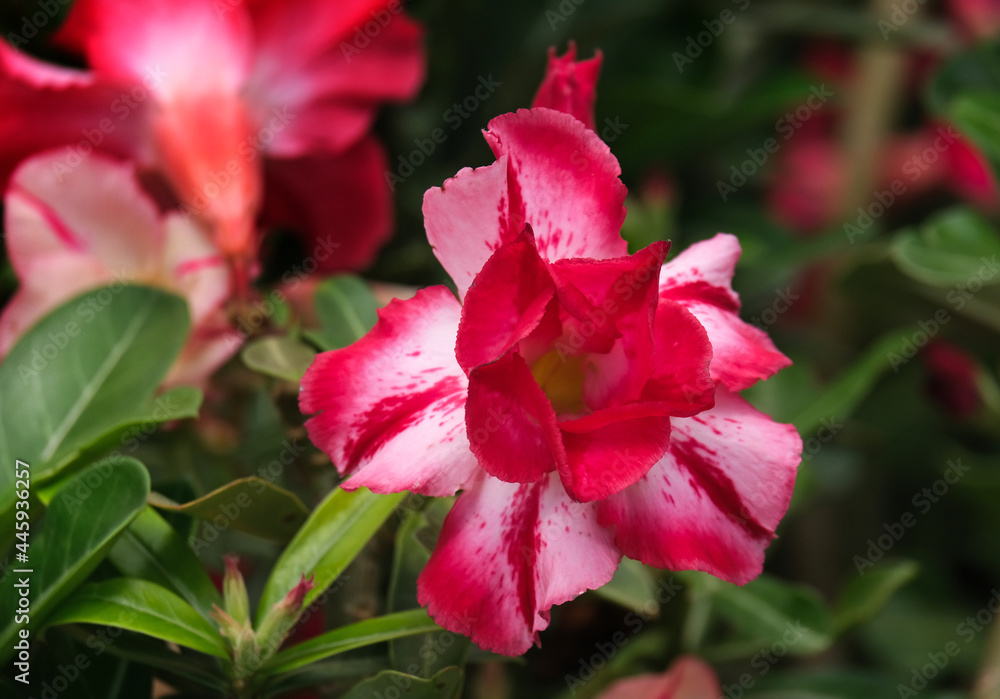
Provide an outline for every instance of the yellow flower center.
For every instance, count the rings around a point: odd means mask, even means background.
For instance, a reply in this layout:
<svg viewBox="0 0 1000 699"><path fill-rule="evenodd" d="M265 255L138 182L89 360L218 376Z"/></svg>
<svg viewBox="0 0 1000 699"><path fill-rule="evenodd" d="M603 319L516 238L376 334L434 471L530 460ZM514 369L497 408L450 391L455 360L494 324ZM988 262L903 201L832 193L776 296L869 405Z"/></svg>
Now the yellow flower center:
<svg viewBox="0 0 1000 699"><path fill-rule="evenodd" d="M583 357L561 355L558 351L552 350L533 363L532 368L533 377L549 399L557 415L578 415L585 412L586 408L583 398L584 366Z"/></svg>

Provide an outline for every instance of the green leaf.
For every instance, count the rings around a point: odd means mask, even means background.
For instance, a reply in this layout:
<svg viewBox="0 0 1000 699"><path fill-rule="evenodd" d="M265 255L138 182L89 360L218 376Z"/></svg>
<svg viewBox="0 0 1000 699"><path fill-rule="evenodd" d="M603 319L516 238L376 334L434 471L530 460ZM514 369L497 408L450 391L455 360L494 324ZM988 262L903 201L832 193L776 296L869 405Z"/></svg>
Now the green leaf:
<svg viewBox="0 0 1000 699"><path fill-rule="evenodd" d="M389 668L387 659L382 656L377 657L340 659L313 663L289 674L273 678L266 686L265 697L278 697L295 690L315 687L322 684L360 678L369 677Z"/></svg>
<svg viewBox="0 0 1000 699"><path fill-rule="evenodd" d="M875 616L901 587L915 578L920 570L916 562L907 559L883 563L855 577L843 589L834 613L834 626L837 635Z"/></svg>
<svg viewBox="0 0 1000 699"><path fill-rule="evenodd" d="M29 546L29 561L22 566L34 570L30 574L31 628L37 629L54 607L71 593L99 564L115 541L143 508L150 486L148 473L143 465L132 459L101 461L85 469L64 484L52 500L43 522L35 526ZM6 659L12 651L14 637L24 624L15 623L14 604L17 596L13 587L19 574L12 574L3 583L3 593L0 597L1 618L6 624L0 631L0 659Z"/></svg>
<svg viewBox="0 0 1000 699"><path fill-rule="evenodd" d="M806 655L819 652L829 647L833 640L833 625L831 617L818 593L805 586L788 583L766 575L762 576L744 586L738 586L720 581L714 593L714 609L753 642L747 646L765 647L780 641L787 645L789 654Z"/></svg>
<svg viewBox="0 0 1000 699"><path fill-rule="evenodd" d="M892 355L901 351L902 340L913 332L903 329L888 333L875 342L853 366L846 370L821 392L820 396L800 411L792 422L803 436L809 436L822 425L824 420L831 420L835 422L846 420L873 388L880 377L890 368Z"/></svg>
<svg viewBox="0 0 1000 699"><path fill-rule="evenodd" d="M647 617L657 615L660 609L660 605L656 597L656 583L649 569L641 563L628 558L623 558L612 580L594 592L600 596L625 608Z"/></svg>
<svg viewBox="0 0 1000 699"><path fill-rule="evenodd" d="M182 348L190 327L186 301L179 297L154 288L122 286L92 291L74 298L48 315L20 339L0 367L0 394L19 398L3 402L0 424L0 460L12 462L15 457L32 464L34 478L46 477L83 445L87 445L121 424L130 424L139 410L146 406ZM100 302L106 295L109 300L102 306Z"/></svg>
<svg viewBox="0 0 1000 699"><path fill-rule="evenodd" d="M423 608L404 612L399 612L366 620L338 628L282 651L272 658L261 671L261 675L272 675L292 671L310 664L347 651L410 635L425 633L441 629L427 615Z"/></svg>
<svg viewBox="0 0 1000 699"><path fill-rule="evenodd" d="M60 467L56 475L47 479L42 487L34 492L45 502L61 486L61 480L70 477L78 466L84 466L102 457L114 447L118 447L116 454L133 453L150 437L158 424L198 416L203 397L202 392L198 388L181 386L171 389L153 399L124 422L114 426L95 440L85 445Z"/></svg>
<svg viewBox="0 0 1000 699"><path fill-rule="evenodd" d="M200 655L188 652L178 653L164 642L145 635L124 631L120 637L108 643L102 641L98 647L100 652L163 671L210 688L222 696L226 696L231 688L230 683L223 675L218 661L214 656ZM94 635L81 626L72 625L60 627L52 630L64 631L82 643L92 642Z"/></svg>
<svg viewBox="0 0 1000 699"><path fill-rule="evenodd" d="M375 677L358 684L344 695L344 699L368 699L372 697L391 696L409 699L457 699L461 694L464 681L464 674L461 668L451 667L441 671L431 678L424 679L393 671L387 671L380 673ZM389 692L394 688L396 692Z"/></svg>
<svg viewBox="0 0 1000 699"><path fill-rule="evenodd" d="M919 235L912 231L903 231L897 235L892 248L893 259L902 271L921 282L935 286L946 287L968 286L972 282L988 285L1000 283L1000 261L996 260L1000 252L1000 234L988 221L970 209L958 207L939 213L924 225Z"/></svg>
<svg viewBox="0 0 1000 699"><path fill-rule="evenodd" d="M305 599L306 606L326 590L363 548L407 493L376 495L363 488L350 492L337 488L331 492L313 512L278 560L266 584L258 609L258 618L262 618L271 607L282 600L299 582L302 576L315 575L314 586Z"/></svg>
<svg viewBox="0 0 1000 699"><path fill-rule="evenodd" d="M235 480L224 486L200 498L184 504L177 504L156 493L151 494L150 504L157 508L181 513L204 520L212 520L220 516L229 521L229 527L260 537L278 541L289 541L309 515L308 509L296 495L257 476L252 476Z"/></svg>
<svg viewBox="0 0 1000 699"><path fill-rule="evenodd" d="M152 507L146 507L130 525L109 552L108 558L125 577L150 581L177 593L207 619L214 605L222 606L222 598L202 565L184 539Z"/></svg>
<svg viewBox="0 0 1000 699"><path fill-rule="evenodd" d="M315 350L291 338L284 336L272 336L254 340L243 349L241 356L244 364L251 369L265 375L298 384L316 356Z"/></svg>
<svg viewBox="0 0 1000 699"><path fill-rule="evenodd" d="M948 110L948 114L958 127L974 141L993 162L1000 160L1000 113L1000 95L992 92L985 93L965 93L954 99Z"/></svg>
<svg viewBox="0 0 1000 699"><path fill-rule="evenodd" d="M165 588L149 581L123 578L116 578L84 585L56 608L47 621L48 625L79 623L97 624L130 630L221 658L228 658L225 643L217 630L182 599Z"/></svg>
<svg viewBox="0 0 1000 699"><path fill-rule="evenodd" d="M75 458L79 451L101 439L118 426L132 424L136 415L142 413L183 346L191 325L185 300L154 288L117 285L87 292L63 304L40 321L21 338L0 365L0 392L5 398L0 405L0 527L9 532L14 500L12 467L16 458L31 465L33 482L53 475Z"/></svg>
<svg viewBox="0 0 1000 699"><path fill-rule="evenodd" d="M314 304L321 327L318 331L311 331L308 337L324 349L338 349L351 344L366 334L374 325L377 319L377 303L369 287L360 277L345 275L331 278L322 283L317 289L314 298Z"/></svg>

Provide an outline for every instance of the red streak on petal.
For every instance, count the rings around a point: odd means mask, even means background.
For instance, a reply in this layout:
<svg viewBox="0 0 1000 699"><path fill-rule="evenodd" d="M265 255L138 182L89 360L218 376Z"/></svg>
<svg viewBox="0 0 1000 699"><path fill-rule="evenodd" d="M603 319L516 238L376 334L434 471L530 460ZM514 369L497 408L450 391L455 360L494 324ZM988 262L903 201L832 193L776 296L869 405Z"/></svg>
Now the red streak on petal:
<svg viewBox="0 0 1000 699"><path fill-rule="evenodd" d="M769 540L774 535L771 531L754 519L740 497L732 480L705 456L717 454L694 442L675 440L671 445L671 451L678 463L687 469L692 478L688 481L692 487L705 493L722 513L728 516L754 537Z"/></svg>
<svg viewBox="0 0 1000 699"><path fill-rule="evenodd" d="M182 277L188 274L210 268L217 267L223 264L223 260L221 256L215 255L198 258L194 258L185 261L176 266L175 273L177 277Z"/></svg>
<svg viewBox="0 0 1000 699"><path fill-rule="evenodd" d="M26 189L13 183L7 196L13 194L23 197L41 216L61 241L68 247L78 252L85 252L87 247L82 238L56 215L55 211L45 202Z"/></svg>
<svg viewBox="0 0 1000 699"><path fill-rule="evenodd" d="M423 412L433 404L444 399L448 399L446 405L456 406L462 403L464 396L454 395L462 389L457 377L449 376L442 379L422 392L385 398L376 404L365 414L360 423L366 426L356 438L345 445L344 451L347 456L346 470L353 470L365 456L375 453L385 444L406 429L423 419Z"/></svg>

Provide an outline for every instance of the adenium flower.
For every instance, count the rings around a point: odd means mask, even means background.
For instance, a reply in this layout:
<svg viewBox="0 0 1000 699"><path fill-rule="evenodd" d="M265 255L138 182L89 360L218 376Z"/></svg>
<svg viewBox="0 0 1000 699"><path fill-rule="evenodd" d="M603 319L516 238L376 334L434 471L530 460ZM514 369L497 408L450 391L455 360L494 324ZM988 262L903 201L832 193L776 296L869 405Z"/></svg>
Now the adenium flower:
<svg viewBox="0 0 1000 699"><path fill-rule="evenodd" d="M658 567L702 570L741 584L761 573L764 552L790 499L802 442L792 426L774 423L735 394L790 363L762 332L738 319L739 300L730 283L740 250L736 237L723 234L695 245L663 266L670 244L660 241L630 256L619 233L626 212L619 165L599 136L573 116L542 107L495 117L484 134L497 159L491 166L465 170L424 196L425 226L436 255L456 283L458 299L443 285L421 290L411 300L390 302L369 335L346 349L320 354L303 379L300 401L311 437L349 478L342 487L386 493L409 490L436 497L462 492L446 520L435 550L418 583L418 597L441 626L470 636L480 646L505 654L523 654L548 624L550 608L610 581L623 554Z"/></svg>
<svg viewBox="0 0 1000 699"><path fill-rule="evenodd" d="M599 695L597 699L721 699L722 691L718 678L711 666L695 656L681 656L662 674L645 674L619 680Z"/></svg>
<svg viewBox="0 0 1000 699"><path fill-rule="evenodd" d="M115 283L139 283L162 287L187 299L192 321L192 334L165 380L165 385L200 384L239 347L223 308L229 293L231 275L224 260L195 222L177 211L162 214L148 194L141 188L133 166L96 153L60 179L52 167L62 156L58 151L39 154L23 163L12 176L4 200L7 252L21 285L0 316L0 356L6 355L18 338L48 312L85 290Z"/></svg>
<svg viewBox="0 0 1000 699"><path fill-rule="evenodd" d="M368 133L380 102L412 98L422 81L424 71L420 28L402 14L401 0L248 0L244 3L226 0L77 0L57 39L62 46L83 55L90 69L80 70L49 65L0 42L0 97L6 106L0 118L0 180L5 179L20 160L43 148L64 147L62 158L52 161L53 173L64 179L96 148L131 158L166 178L180 204L207 224L219 249L228 257L244 264L256 253L256 220L304 229L324 270L357 268L368 263L391 230L391 201L384 181L385 157L380 144ZM336 256L324 251L338 245Z"/></svg>

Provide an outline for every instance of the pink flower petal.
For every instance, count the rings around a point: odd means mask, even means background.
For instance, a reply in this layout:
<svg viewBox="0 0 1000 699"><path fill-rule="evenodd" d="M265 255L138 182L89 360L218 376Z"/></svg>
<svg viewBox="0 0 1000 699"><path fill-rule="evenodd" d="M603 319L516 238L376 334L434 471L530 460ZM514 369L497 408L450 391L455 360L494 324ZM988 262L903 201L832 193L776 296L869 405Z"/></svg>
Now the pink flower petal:
<svg viewBox="0 0 1000 699"><path fill-rule="evenodd" d="M498 116L492 120L485 135L497 158L508 154L510 211L513 228L518 231L525 222L532 227L541 256L550 261L575 257L602 259L621 257L627 254L627 245L619 234L625 217L624 201L626 189L619 178L621 171L617 161L600 138L574 117L547 109L539 108Z"/></svg>
<svg viewBox="0 0 1000 699"><path fill-rule="evenodd" d="M59 280L26 280L22 270L28 263L55 252L72 253L90 258L104 267L109 281L113 274L126 281L144 277L154 273L157 258L161 252L164 239L156 205L139 186L134 167L95 153L80 163L78 167L65 172L57 166L62 162L59 151L50 151L27 161L14 173L6 197L6 224L8 249L13 264L26 283L49 284Z"/></svg>
<svg viewBox="0 0 1000 699"><path fill-rule="evenodd" d="M86 17L88 25L86 52L90 63L99 74L134 83L142 83L162 101L182 96L189 100L193 95L237 94L249 70L252 50L252 27L245 7L239 5L221 10L212 0L147 0L139 4L120 0L88 0Z"/></svg>
<svg viewBox="0 0 1000 699"><path fill-rule="evenodd" d="M711 377L733 391L743 390L760 379L766 379L792 362L779 352L764 332L740 320L738 313L740 306L739 298L732 288L731 282L741 250L736 236L721 233L708 240L694 244L664 266L660 275L660 299L677 301L691 312L705 328L712 346Z"/></svg>
<svg viewBox="0 0 1000 699"><path fill-rule="evenodd" d="M165 240L161 277L187 298L193 323L197 326L220 310L229 298L231 282L229 269L224 258L209 242L207 233L195 225L191 219L180 214L172 213L164 220Z"/></svg>
<svg viewBox="0 0 1000 699"><path fill-rule="evenodd" d="M305 424L313 442L331 456L340 473L353 475L344 487L352 489L363 486L380 493L410 490L432 496L450 495L467 485L479 471L465 432L466 377L453 356L460 311L458 302L444 286L426 288L407 301L394 301L381 311L375 328L350 347L320 354L303 378L299 404L304 414L317 414Z"/></svg>
<svg viewBox="0 0 1000 699"><path fill-rule="evenodd" d="M633 403L628 405L601 410L581 418L560 423L567 461L559 469L561 480L568 493L578 502L591 502L603 499L636 483L664 456L670 443L671 422L663 406L650 403Z"/></svg>
<svg viewBox="0 0 1000 699"><path fill-rule="evenodd" d="M630 256L608 260L560 260L551 266L561 304L571 315L563 319L564 333L557 346L564 355L588 352L584 395L585 403L593 410L637 400L653 370L653 312L656 306L658 272L669 247L668 243L658 242Z"/></svg>
<svg viewBox="0 0 1000 699"><path fill-rule="evenodd" d="M574 503L561 487L555 474L531 485L507 484L489 477L463 492L448 516L431 559L418 580L418 600L442 627L469 636L482 648L509 655L522 655L538 638L538 632L549 626L549 608L574 598L587 589L594 589L611 580L620 560L609 531L598 525L594 505Z"/></svg>
<svg viewBox="0 0 1000 699"><path fill-rule="evenodd" d="M371 264L378 250L390 235L393 223L391 195L383 178L387 167L385 152L375 138L367 137L341 156L304 158L290 160L271 159L266 164L267 201L263 219L270 225L289 225L303 234L310 257L303 265L303 270L308 271L310 266L323 272L330 272L365 268Z"/></svg>
<svg viewBox="0 0 1000 699"><path fill-rule="evenodd" d="M495 362L475 368L470 375L466 419L472 449L482 469L502 481L528 483L535 482L566 460L556 421L556 414L548 398L533 377L531 371L520 354L512 350Z"/></svg>
<svg viewBox="0 0 1000 699"><path fill-rule="evenodd" d="M293 0L289 2L265 2L253 11L257 33L256 62L245 94L257 122L263 125L276 112L290 112L293 116L287 127L277 131L266 149L271 157L296 157L317 153L336 154L351 146L369 130L380 102L408 100L414 96L425 79L421 28L402 13L402 3L368 0L332 3L319 0Z"/></svg>
<svg viewBox="0 0 1000 699"><path fill-rule="evenodd" d="M736 396L719 389L715 408L692 418L672 420L673 432L669 454L636 484L600 503L601 523L606 526L617 525L616 541L625 555L653 566L678 570L700 570L741 585L761 574L765 550L789 504L803 442L792 426L776 423Z"/></svg>
<svg viewBox="0 0 1000 699"><path fill-rule="evenodd" d="M554 48L550 48L546 73L532 103L532 107L543 107L570 114L584 123L592 131L595 125L594 108L596 97L596 86L602 62L602 54L598 50L593 58L576 62L576 45L571 41L567 52L561 57L557 56Z"/></svg>
<svg viewBox="0 0 1000 699"><path fill-rule="evenodd" d="M53 147L61 147L61 161L53 165L63 173L73 170L97 148L118 155L128 155L139 151L144 141L144 119L150 103L130 101L130 85L103 80L89 72L49 65L11 48L6 42L0 40L0 103L7 105L0 113L0 185L4 184L17 165L31 155Z"/></svg>
<svg viewBox="0 0 1000 699"><path fill-rule="evenodd" d="M507 157L502 155L494 164L475 169L463 168L456 176L445 181L442 187L432 187L424 194L423 211L428 239L438 259L455 282L460 299L464 299L466 292L487 261L504 242L517 236L521 231L512 231L509 227L507 168Z"/></svg>
<svg viewBox="0 0 1000 699"><path fill-rule="evenodd" d="M527 232L513 241L502 246L486 263L466 294L456 348L456 355L460 364L467 372L480 365L495 361L536 329L541 322L554 296L555 288L545 263L540 259L531 233Z"/></svg>
<svg viewBox="0 0 1000 699"><path fill-rule="evenodd" d="M683 305L667 299L661 299L657 307L654 326L655 348L654 353L655 361L652 375L644 387L642 395L645 400L656 401L669 407L672 415L686 417L698 414L714 405L715 385L710 374L710 366L714 364L713 347L709 340L710 336L692 313L685 309Z"/></svg>

